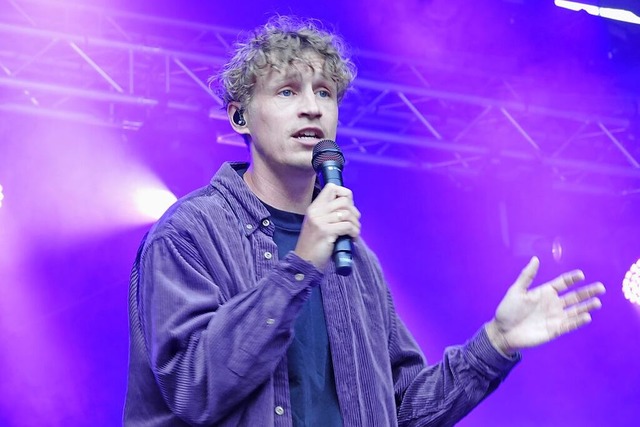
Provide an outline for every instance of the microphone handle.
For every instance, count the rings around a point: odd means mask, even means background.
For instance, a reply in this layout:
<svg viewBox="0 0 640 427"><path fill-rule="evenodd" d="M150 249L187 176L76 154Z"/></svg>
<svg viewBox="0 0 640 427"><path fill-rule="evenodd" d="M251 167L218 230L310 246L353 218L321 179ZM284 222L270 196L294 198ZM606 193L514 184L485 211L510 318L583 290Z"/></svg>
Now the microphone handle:
<svg viewBox="0 0 640 427"><path fill-rule="evenodd" d="M352 255L352 240L349 235L339 236L336 241L333 252L333 259L337 273L343 276L347 276L351 275L353 262Z"/></svg>
<svg viewBox="0 0 640 427"><path fill-rule="evenodd" d="M332 257L335 265L336 271L339 275L346 276L350 275L352 271L353 260L352 257L352 241L351 237L347 235L343 235L338 237L335 244ZM321 174L325 185L329 183L332 183L339 186L343 186L342 175L342 170L336 161L326 161L321 164Z"/></svg>

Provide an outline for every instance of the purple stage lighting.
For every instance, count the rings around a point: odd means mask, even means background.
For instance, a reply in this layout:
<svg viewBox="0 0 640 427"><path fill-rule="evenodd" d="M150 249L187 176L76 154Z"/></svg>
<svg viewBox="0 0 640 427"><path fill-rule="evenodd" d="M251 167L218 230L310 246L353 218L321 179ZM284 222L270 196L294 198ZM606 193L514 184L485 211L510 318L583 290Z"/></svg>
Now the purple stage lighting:
<svg viewBox="0 0 640 427"><path fill-rule="evenodd" d="M141 188L135 192L135 203L138 213L152 221L158 220L162 215L171 205L177 201L177 197L173 193L166 189L158 188Z"/></svg>
<svg viewBox="0 0 640 427"><path fill-rule="evenodd" d="M0 207L2 207L2 202L4 198L3 189L2 185L0 185Z"/></svg>
<svg viewBox="0 0 640 427"><path fill-rule="evenodd" d="M630 268L627 272L623 281L623 292L626 298L633 303L640 305L640 258Z"/></svg>

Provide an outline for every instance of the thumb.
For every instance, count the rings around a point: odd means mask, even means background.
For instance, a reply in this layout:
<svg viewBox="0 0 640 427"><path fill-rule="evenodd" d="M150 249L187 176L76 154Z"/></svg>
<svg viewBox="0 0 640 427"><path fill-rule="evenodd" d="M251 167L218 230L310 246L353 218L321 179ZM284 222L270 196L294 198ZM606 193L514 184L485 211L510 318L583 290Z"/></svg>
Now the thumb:
<svg viewBox="0 0 640 427"><path fill-rule="evenodd" d="M528 289L531 285L538 271L539 265L539 259L535 256L533 256L527 265L523 269L513 285L523 290Z"/></svg>

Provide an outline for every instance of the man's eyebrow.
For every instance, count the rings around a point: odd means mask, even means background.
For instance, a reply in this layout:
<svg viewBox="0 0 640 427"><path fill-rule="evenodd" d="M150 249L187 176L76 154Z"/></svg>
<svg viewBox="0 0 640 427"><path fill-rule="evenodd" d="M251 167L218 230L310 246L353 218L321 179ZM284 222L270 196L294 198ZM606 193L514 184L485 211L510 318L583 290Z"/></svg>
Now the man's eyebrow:
<svg viewBox="0 0 640 427"><path fill-rule="evenodd" d="M285 71L281 70L275 73L274 78L270 80L275 85L287 83L293 80L300 80L300 72L295 71L289 68Z"/></svg>
<svg viewBox="0 0 640 427"><path fill-rule="evenodd" d="M315 80L329 84L329 85L334 84L335 84L335 81L329 76L323 73L324 74L320 74Z"/></svg>
<svg viewBox="0 0 640 427"><path fill-rule="evenodd" d="M293 66L287 66L280 68L273 68L273 76L267 84L271 86L279 86L299 82L302 78L302 71ZM335 81L323 71L313 67L314 73L312 80L313 84L321 84L329 86L336 85Z"/></svg>
<svg viewBox="0 0 640 427"><path fill-rule="evenodd" d="M337 88L337 83L329 76L323 73L322 73L313 79L315 85L322 85L333 89Z"/></svg>

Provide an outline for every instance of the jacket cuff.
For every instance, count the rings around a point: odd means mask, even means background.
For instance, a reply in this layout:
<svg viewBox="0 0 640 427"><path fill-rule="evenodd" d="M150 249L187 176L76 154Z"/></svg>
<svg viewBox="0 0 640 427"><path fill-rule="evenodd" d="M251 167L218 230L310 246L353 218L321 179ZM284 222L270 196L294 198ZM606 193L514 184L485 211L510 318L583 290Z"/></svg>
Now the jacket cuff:
<svg viewBox="0 0 640 427"><path fill-rule="evenodd" d="M474 358L482 363L486 366L498 376L503 378L522 358L520 351L510 356L505 355L498 351L491 343L487 334L484 325L466 345L467 350Z"/></svg>
<svg viewBox="0 0 640 427"><path fill-rule="evenodd" d="M293 252L289 252L281 261L282 270L279 273L287 286L295 288L296 290L315 287L321 283L325 275L311 263L301 258Z"/></svg>

